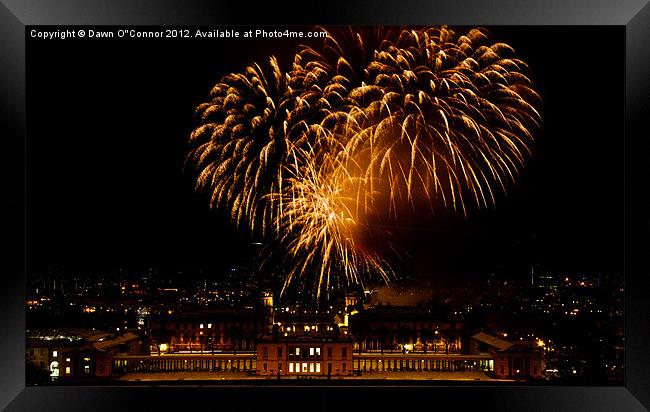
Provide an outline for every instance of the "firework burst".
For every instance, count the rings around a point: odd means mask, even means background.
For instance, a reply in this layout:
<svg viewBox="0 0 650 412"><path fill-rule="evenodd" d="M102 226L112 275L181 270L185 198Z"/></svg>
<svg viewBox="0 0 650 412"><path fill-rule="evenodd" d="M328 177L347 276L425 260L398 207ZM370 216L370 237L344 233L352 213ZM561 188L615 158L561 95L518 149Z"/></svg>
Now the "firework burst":
<svg viewBox="0 0 650 412"><path fill-rule="evenodd" d="M252 64L244 73L225 76L212 90L210 101L197 107L199 122L190 139L191 149L187 161L198 169L197 188L212 192L212 205L227 208L235 221L279 238L291 262L283 291L293 282L313 274L317 279L316 295L329 290L332 273L339 270L348 284L362 284L366 273L375 273L388 282L391 270L381 255L362 241L369 236L371 219L397 219L404 207L423 203L466 214L470 205L481 208L495 204L497 192L505 192L517 178L531 152L534 132L540 127L540 97L534 90L526 63L516 58L514 49L503 43L491 43L487 31L475 28L460 36L445 27L414 29L380 29L357 31L350 28L329 33L321 48L300 47L290 70L284 73L272 57L267 68Z"/></svg>

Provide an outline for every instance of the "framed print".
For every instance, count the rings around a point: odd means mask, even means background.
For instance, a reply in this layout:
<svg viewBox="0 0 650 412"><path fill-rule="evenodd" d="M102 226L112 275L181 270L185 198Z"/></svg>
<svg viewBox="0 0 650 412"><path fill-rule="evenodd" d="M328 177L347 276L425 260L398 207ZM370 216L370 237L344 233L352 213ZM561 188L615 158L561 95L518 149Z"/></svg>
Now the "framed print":
<svg viewBox="0 0 650 412"><path fill-rule="evenodd" d="M647 279L644 258L647 253L648 51L650 8L644 0L619 4L469 3L380 2L256 5L228 2L116 2L6 2L2 5L3 133L5 137L9 246L2 300L5 330L0 339L5 357L2 404L8 410L103 410L202 407L354 408L417 407L505 410L647 410L650 401Z"/></svg>

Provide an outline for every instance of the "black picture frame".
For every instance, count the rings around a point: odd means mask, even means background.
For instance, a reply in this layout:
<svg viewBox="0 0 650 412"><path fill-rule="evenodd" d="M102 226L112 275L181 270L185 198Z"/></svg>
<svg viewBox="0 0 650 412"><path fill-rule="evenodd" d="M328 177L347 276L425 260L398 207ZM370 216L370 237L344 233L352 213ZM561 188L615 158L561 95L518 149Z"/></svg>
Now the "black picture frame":
<svg viewBox="0 0 650 412"><path fill-rule="evenodd" d="M4 204L8 206L4 265L0 304L3 331L0 335L2 362L0 372L0 407L10 410L95 410L135 409L137 405L153 410L205 407L211 410L228 402L239 403L242 410L265 407L325 409L361 407L370 409L380 407L488 409L494 410L640 411L650 409L650 299L645 295L650 283L646 271L646 256L650 246L647 183L648 176L646 155L650 148L650 74L650 6L647 0L627 0L618 2L577 0L555 1L534 0L524 2L513 0L471 1L373 1L285 2L187 1L69 0L49 1L3 0L0 5L1 132L3 147ZM625 191L620 194L625 204L625 289L626 376L624 387L512 387L496 386L474 387L373 387L343 386L323 388L317 386L293 387L216 387L204 388L185 386L163 387L25 387L25 317L24 313L25 279L25 131L28 126L25 108L25 25L173 25L294 24L444 24L454 25L613 25L625 27L626 68L625 119L620 119L626 145Z"/></svg>

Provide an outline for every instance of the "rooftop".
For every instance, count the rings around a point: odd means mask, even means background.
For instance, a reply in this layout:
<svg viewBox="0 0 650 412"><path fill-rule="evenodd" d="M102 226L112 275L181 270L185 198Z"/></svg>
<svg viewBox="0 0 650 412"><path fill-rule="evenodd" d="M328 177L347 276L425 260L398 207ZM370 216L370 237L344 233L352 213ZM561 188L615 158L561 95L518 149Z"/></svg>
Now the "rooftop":
<svg viewBox="0 0 650 412"><path fill-rule="evenodd" d="M108 332L87 329L70 328L66 329L53 329L31 330L27 331L28 346L34 347L43 346L88 348L96 349L100 351L106 351L112 348L139 338L137 334L130 332L126 332L120 335L115 335Z"/></svg>
<svg viewBox="0 0 650 412"><path fill-rule="evenodd" d="M84 342L95 342L103 338L111 336L109 332L77 328L59 328L55 329L26 330L27 339L41 342L47 344L48 342L62 344L78 344Z"/></svg>
<svg viewBox="0 0 650 412"><path fill-rule="evenodd" d="M496 337L483 332L479 332L473 335L472 334L472 339L490 346L499 350L505 350L513 346L513 343L500 339Z"/></svg>
<svg viewBox="0 0 650 412"><path fill-rule="evenodd" d="M341 333L336 330L332 331L306 331L290 332L285 335L283 332L269 333L264 334L259 338L259 342L269 342L273 341L278 342L286 342L293 343L298 342L302 343L313 342L347 342L352 343L352 338L350 334Z"/></svg>
<svg viewBox="0 0 650 412"><path fill-rule="evenodd" d="M130 342L134 340L139 339L139 336L131 332L126 332L126 333L111 338L107 338L93 343L92 346L97 349L101 351L105 351L110 349L116 346Z"/></svg>

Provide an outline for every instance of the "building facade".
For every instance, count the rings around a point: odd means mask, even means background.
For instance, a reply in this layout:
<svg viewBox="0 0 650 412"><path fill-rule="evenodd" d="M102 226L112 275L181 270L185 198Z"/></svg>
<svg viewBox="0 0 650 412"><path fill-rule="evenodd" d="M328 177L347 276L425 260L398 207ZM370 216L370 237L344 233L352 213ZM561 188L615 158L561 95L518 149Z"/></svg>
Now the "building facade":
<svg viewBox="0 0 650 412"><path fill-rule="evenodd" d="M498 351L494 354L495 360L495 372L497 378L522 380L529 379L539 379L543 378L545 367L543 348L532 342L515 342L513 345L506 349Z"/></svg>
<svg viewBox="0 0 650 412"><path fill-rule="evenodd" d="M460 354L463 350L463 332L464 325L460 322L442 321L426 311L400 308L374 308L349 316L349 331L354 336L355 344L355 351L396 351L406 353L416 351L438 354Z"/></svg>
<svg viewBox="0 0 650 412"><path fill-rule="evenodd" d="M264 320L256 311L219 310L205 313L166 313L150 316L148 325L151 332L152 340L151 353L211 353L223 351L254 351L257 335L266 328Z"/></svg>
<svg viewBox="0 0 650 412"><path fill-rule="evenodd" d="M354 354L353 361L354 370L362 374L365 372L493 372L495 363L491 355L441 355L417 353L406 354L374 353Z"/></svg>
<svg viewBox="0 0 650 412"><path fill-rule="evenodd" d="M27 383L32 384L52 382L60 380L65 381L92 379L106 379L112 375L113 357L120 355L148 355L146 339L133 332L126 332L119 335L99 331L80 329L62 329L60 330L47 330L29 331L27 335L26 353L27 371Z"/></svg>
<svg viewBox="0 0 650 412"><path fill-rule="evenodd" d="M114 376L119 377L129 373L153 373L178 372L211 372L215 373L226 372L233 372L254 373L256 370L256 355L252 353L235 354L231 353L226 354L222 353L220 354L156 354L147 356L131 355L120 355L116 356L112 359L113 365L112 369Z"/></svg>
<svg viewBox="0 0 650 412"><path fill-rule="evenodd" d="M277 329L272 333L266 334L260 337L257 347L257 375L264 376L326 377L341 376L348 376L352 374L353 370L352 358L353 354L353 342L350 336L340 331L336 326L332 325L328 331L326 325L323 330L305 330L294 332L283 332Z"/></svg>
<svg viewBox="0 0 650 412"><path fill-rule="evenodd" d="M494 374L496 378L503 379L513 379L518 380L539 379L543 378L545 366L544 357L543 344L539 343L519 341L513 342L506 341L483 332L479 332L471 336L469 340L469 353L475 355L488 356L494 360Z"/></svg>
<svg viewBox="0 0 650 412"><path fill-rule="evenodd" d="M247 351L255 351L257 336L270 330L274 320L273 294L269 292L261 292L258 298L257 305L241 309L215 309L199 312L167 310L149 316L147 325L152 337L151 353L205 353Z"/></svg>

